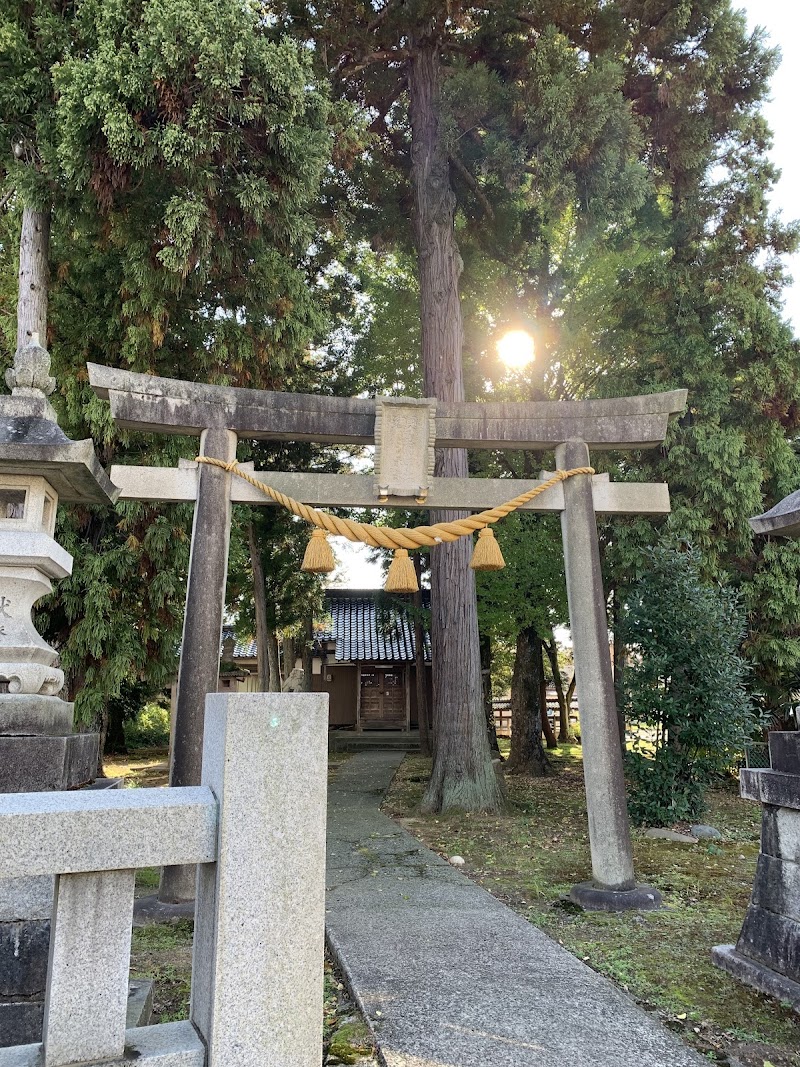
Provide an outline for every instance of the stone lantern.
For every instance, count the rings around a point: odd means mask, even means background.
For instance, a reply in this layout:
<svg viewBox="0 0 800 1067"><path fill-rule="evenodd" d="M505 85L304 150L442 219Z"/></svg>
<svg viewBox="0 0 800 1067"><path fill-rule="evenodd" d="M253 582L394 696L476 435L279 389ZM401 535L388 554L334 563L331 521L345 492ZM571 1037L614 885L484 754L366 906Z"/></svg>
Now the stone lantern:
<svg viewBox="0 0 800 1067"><path fill-rule="evenodd" d="M6 373L12 396L0 396L0 793L72 789L90 784L95 777L98 760L99 734L73 732L73 705L59 696L65 683L57 652L38 633L30 616L35 603L52 591L51 582L70 575L73 559L54 539L57 503L107 504L118 495L96 458L91 440L75 442L65 436L47 399L56 383L49 373L50 358L35 336L31 344L17 352L13 368ZM48 952L52 878L0 879L0 1046L39 1041Z"/></svg>

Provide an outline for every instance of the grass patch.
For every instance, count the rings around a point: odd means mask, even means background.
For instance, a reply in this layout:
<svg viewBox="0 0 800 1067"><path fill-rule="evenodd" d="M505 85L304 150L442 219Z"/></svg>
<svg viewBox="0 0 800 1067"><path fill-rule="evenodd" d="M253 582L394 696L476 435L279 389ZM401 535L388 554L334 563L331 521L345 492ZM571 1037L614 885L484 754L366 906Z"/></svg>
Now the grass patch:
<svg viewBox="0 0 800 1067"><path fill-rule="evenodd" d="M109 756L104 757L103 763L106 776L112 778L123 778L123 787L155 787L168 785L169 770L168 749L154 749L146 753L138 752L134 754Z"/></svg>
<svg viewBox="0 0 800 1067"><path fill-rule="evenodd" d="M733 1055L746 1067L800 1067L800 1050L794 1013L742 985L710 964L710 950L715 944L736 942L750 895L759 847L760 806L742 800L733 781L711 791L706 820L723 832L725 841L690 846L646 838L634 830L634 852L637 877L660 888L667 907L657 912L614 915L579 911L562 900L574 883L590 879L591 874L580 746L563 746L551 757L555 773L546 779L507 778L512 814L497 816L469 814L422 816L418 809L431 764L420 757L407 757L396 775L383 807L439 854L465 857L465 873L596 970L610 977L712 1060L725 1061Z"/></svg>

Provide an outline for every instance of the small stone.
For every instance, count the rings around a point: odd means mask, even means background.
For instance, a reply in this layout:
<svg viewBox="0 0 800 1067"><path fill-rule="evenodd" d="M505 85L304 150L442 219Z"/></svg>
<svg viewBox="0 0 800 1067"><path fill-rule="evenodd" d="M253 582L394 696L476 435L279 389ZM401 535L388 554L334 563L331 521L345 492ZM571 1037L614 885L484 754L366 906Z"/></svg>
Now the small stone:
<svg viewBox="0 0 800 1067"><path fill-rule="evenodd" d="M692 835L664 828L651 827L646 830L645 837L652 839L657 839L686 844L696 844L698 839Z"/></svg>
<svg viewBox="0 0 800 1067"><path fill-rule="evenodd" d="M692 825L690 831L693 836L700 839L719 840L723 840L723 834L718 830L712 826L703 824Z"/></svg>
<svg viewBox="0 0 800 1067"><path fill-rule="evenodd" d="M454 855L449 858L450 864L456 866L465 866L465 859L459 855Z"/></svg>

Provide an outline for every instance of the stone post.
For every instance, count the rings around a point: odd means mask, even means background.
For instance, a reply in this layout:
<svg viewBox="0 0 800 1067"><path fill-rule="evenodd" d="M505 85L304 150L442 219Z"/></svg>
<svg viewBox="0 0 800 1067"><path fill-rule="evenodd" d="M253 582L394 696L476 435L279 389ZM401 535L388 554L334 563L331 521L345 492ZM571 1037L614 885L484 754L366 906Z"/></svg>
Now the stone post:
<svg viewBox="0 0 800 1067"><path fill-rule="evenodd" d="M328 696L324 694L214 694L207 697L202 784L210 787L219 802L217 862L199 866L190 1018L206 1044L209 1064L228 1067L319 1067L322 1060L322 1035ZM298 770L297 755L302 752L302 769Z"/></svg>
<svg viewBox="0 0 800 1067"><path fill-rule="evenodd" d="M770 767L763 769L741 769L741 796L762 803L761 845L750 904L736 945L719 945L712 948L712 961L741 982L792 1006L796 1012L800 1012L800 732L775 731L769 734Z"/></svg>
<svg viewBox="0 0 800 1067"><path fill-rule="evenodd" d="M570 622L574 653L592 866L593 881L572 887L571 898L582 906L594 910L654 909L662 903L659 893L652 887L635 884L622 757L608 638L608 631L591 476L577 475L564 482L565 507L561 517ZM556 467L565 470L589 465L589 448L582 440L570 440L556 448Z"/></svg>
<svg viewBox="0 0 800 1067"><path fill-rule="evenodd" d="M50 357L34 332L31 342L19 348L5 378L12 395L0 397L0 794L76 789L92 782L98 765L98 733L73 734L73 704L60 698L65 679L57 655L33 626L31 611L38 600L52 591L51 581L71 574L73 558L53 539L59 496L69 501L106 504L116 496L113 488L96 460L91 441L73 442L65 436L47 399L57 384L50 374ZM0 879L0 1047L36 1041L41 1036L53 890L52 876Z"/></svg>
<svg viewBox="0 0 800 1067"><path fill-rule="evenodd" d="M201 779L203 744L203 723L206 695L217 691L230 535L231 509L231 475L216 467L200 464L198 471L198 484L193 526L186 603L178 679L178 691L171 753L170 786L198 785ZM166 867L162 872L158 898L166 904L194 899L196 874L194 867ZM200 454L228 461L236 458L237 434L224 428L213 427L204 431L200 439Z"/></svg>

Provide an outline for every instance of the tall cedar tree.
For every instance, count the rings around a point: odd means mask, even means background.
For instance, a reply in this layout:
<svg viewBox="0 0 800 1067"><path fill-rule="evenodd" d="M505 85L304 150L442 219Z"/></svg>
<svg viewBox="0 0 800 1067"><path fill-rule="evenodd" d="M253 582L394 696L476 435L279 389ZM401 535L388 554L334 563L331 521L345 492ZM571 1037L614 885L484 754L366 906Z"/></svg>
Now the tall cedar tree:
<svg viewBox="0 0 800 1067"><path fill-rule="evenodd" d="M9 45L0 77L0 196L10 212L2 218L2 247L11 254L27 206L51 209L49 344L61 390L56 399L63 427L74 436L93 435L103 460L167 463L195 451L195 442L116 434L104 406L86 388L86 360L191 379L265 386L289 384L310 337L322 324L303 271L314 203L329 150L328 105L315 86L306 53L253 5L223 0L102 0L73 5L41 0L22 5L5 0L0 7L0 35ZM158 689L174 670L187 558L188 509L125 504L113 511L63 508L61 536L76 558L75 571L47 605L48 635L57 642L83 717L98 716L123 687L143 678ZM16 282L6 254L1 281L4 307L13 306ZM2 320L5 362L11 361L16 339L10 315Z"/></svg>
<svg viewBox="0 0 800 1067"><path fill-rule="evenodd" d="M755 538L746 521L800 485L800 467L795 446L800 425L800 347L782 318L781 293L785 278L781 257L797 246L797 229L770 214L768 197L777 175L767 156L772 138L760 112L779 54L765 45L762 31L748 32L743 15L733 13L727 0L698 0L663 11L663 3L626 4L632 45L626 65L625 91L642 125L653 189L631 229L616 234L565 306L563 341L565 376L573 395L608 395L688 386L689 410L671 427L665 448L619 464L618 477L669 481L673 510L669 524L675 534L691 541L702 554L705 577L738 586L747 611L748 633L743 650L756 668L750 683L770 708L779 709L800 677L800 543ZM642 548L654 540L650 522L617 520L607 528L608 577L624 602L626 584L643 568Z"/></svg>
<svg viewBox="0 0 800 1067"><path fill-rule="evenodd" d="M413 235L420 299L423 390L448 402L465 397L462 366L463 330L459 285L464 263L455 232L468 234L471 219L483 223L486 242L497 256L495 234L522 229L532 218L538 235L543 234L542 214L552 221L551 203L559 199L563 207L628 198L632 176L641 177L631 150L636 128L621 92L621 74L612 54L592 56L587 49L586 22L605 23L602 4L530 3L479 5L388 1L377 9L369 3L335 1L319 4L285 3L283 8L300 35L314 41L318 63L334 80L335 88L370 114L373 142L362 162L343 184L356 235L369 237L374 249L406 247ZM473 579L467 567L470 545L458 542L432 553L432 627L437 755L424 806L433 810L495 808L501 798L490 764L481 699L479 648ZM466 453L451 449L437 458L437 474L464 477L468 470ZM519 189L527 191L526 218L519 208ZM574 81L567 107L559 87ZM505 288L510 297L518 296L518 286L508 278Z"/></svg>

